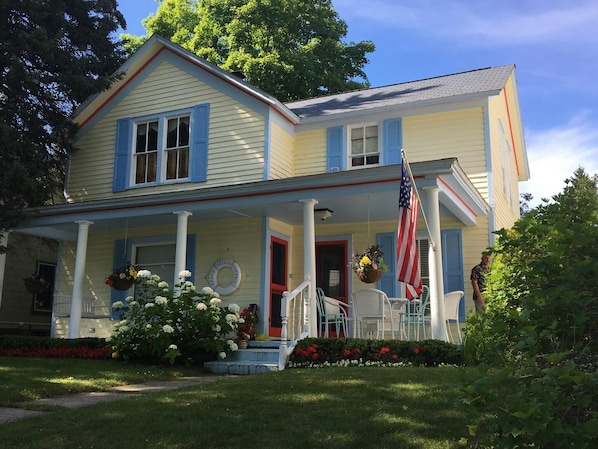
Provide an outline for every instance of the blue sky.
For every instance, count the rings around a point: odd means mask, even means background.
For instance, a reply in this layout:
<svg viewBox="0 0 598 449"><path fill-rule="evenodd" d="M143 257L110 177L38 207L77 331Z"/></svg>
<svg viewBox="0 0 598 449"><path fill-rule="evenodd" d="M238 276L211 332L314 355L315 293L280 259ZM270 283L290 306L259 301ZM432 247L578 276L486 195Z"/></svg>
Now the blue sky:
<svg viewBox="0 0 598 449"><path fill-rule="evenodd" d="M340 17L348 24L347 42L369 40L375 43L376 51L369 55L370 63L364 68L370 83L374 87L506 64L516 64L519 96L531 174L530 182L521 183L519 191L533 193L535 206L541 197L549 197L563 190L565 180L581 165L590 174L598 174L598 26L598 3L594 0L475 0L333 0L333 4ZM145 35L141 20L158 9L158 0L118 0L119 8L128 23L127 34Z"/></svg>

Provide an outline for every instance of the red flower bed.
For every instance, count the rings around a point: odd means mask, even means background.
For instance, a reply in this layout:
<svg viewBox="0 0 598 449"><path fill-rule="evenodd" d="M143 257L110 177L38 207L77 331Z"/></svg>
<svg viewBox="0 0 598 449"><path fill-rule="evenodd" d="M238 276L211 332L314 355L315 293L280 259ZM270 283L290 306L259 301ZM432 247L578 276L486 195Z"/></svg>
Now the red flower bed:
<svg viewBox="0 0 598 449"><path fill-rule="evenodd" d="M67 348L38 348L18 347L16 348L0 348L0 356L36 357L39 358L72 358L95 359L109 359L111 356L110 349L106 347L94 348L81 347Z"/></svg>

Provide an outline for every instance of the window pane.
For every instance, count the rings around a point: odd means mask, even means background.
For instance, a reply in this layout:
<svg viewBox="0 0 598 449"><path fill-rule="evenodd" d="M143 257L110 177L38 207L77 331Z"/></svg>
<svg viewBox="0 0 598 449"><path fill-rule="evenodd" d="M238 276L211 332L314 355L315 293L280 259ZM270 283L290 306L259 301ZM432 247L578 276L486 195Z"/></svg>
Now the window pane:
<svg viewBox="0 0 598 449"><path fill-rule="evenodd" d="M187 115L186 117L182 117L180 118L179 127L179 145L182 146L188 146L189 144L189 118Z"/></svg>
<svg viewBox="0 0 598 449"><path fill-rule="evenodd" d="M352 166L354 167L359 166L363 166L364 164L364 157L356 157L352 158Z"/></svg>
<svg viewBox="0 0 598 449"><path fill-rule="evenodd" d="M359 127L361 128L352 128L351 131L351 140L358 140L363 139L364 133L364 132L363 128Z"/></svg>
<svg viewBox="0 0 598 449"><path fill-rule="evenodd" d="M158 147L158 123L157 121L149 123L148 142L147 151L156 151Z"/></svg>
<svg viewBox="0 0 598 449"><path fill-rule="evenodd" d="M147 182L154 182L156 181L157 159L157 153L153 152L155 153L150 153L148 156L148 165L147 172L148 170L147 178Z"/></svg>
<svg viewBox="0 0 598 449"><path fill-rule="evenodd" d="M377 138L378 134L378 126L374 126L368 126L366 129L365 136L366 138L375 137Z"/></svg>
<svg viewBox="0 0 598 449"><path fill-rule="evenodd" d="M141 153L145 152L146 146L147 124L143 123L145 124L139 124L137 127L137 132L135 150L136 153Z"/></svg>
<svg viewBox="0 0 598 449"><path fill-rule="evenodd" d="M184 178L188 177L189 169L189 150L190 149L186 148L185 149L181 149L179 153L179 172L178 177L180 178Z"/></svg>
<svg viewBox="0 0 598 449"><path fill-rule="evenodd" d="M146 246L137 248L137 254L136 263L139 264L141 260L144 265L149 264L159 264L165 261L174 263L176 250L174 244L170 244L166 245Z"/></svg>
<svg viewBox="0 0 598 449"><path fill-rule="evenodd" d="M166 175L166 179L176 179L177 165L177 156L178 152L176 150L172 150L167 152L167 160Z"/></svg>
<svg viewBox="0 0 598 449"><path fill-rule="evenodd" d="M366 148L365 150L367 153L378 152L378 140L377 136L373 137L370 137L366 139L366 144L365 142Z"/></svg>
<svg viewBox="0 0 598 449"><path fill-rule="evenodd" d="M174 119L170 119L168 120L167 131L167 139L166 148L173 148L177 147L177 129L178 119L176 118Z"/></svg>
<svg viewBox="0 0 598 449"><path fill-rule="evenodd" d="M354 155L358 155L363 154L363 142L362 140L358 140L356 141L352 141L351 144L351 154Z"/></svg>
<svg viewBox="0 0 598 449"><path fill-rule="evenodd" d="M372 155L367 157L366 160L366 164L369 165L374 165L379 163L379 155L375 154L377 155Z"/></svg>
<svg viewBox="0 0 598 449"><path fill-rule="evenodd" d="M166 245L145 246L137 248L135 256L135 263L145 269L149 270L153 274L157 274L163 280L164 280L170 284L174 281L174 265L176 248L174 244L164 244Z"/></svg>
<svg viewBox="0 0 598 449"><path fill-rule="evenodd" d="M142 154L137 156L136 157L136 164L135 183L138 184L143 183L145 182L146 162L146 155Z"/></svg>

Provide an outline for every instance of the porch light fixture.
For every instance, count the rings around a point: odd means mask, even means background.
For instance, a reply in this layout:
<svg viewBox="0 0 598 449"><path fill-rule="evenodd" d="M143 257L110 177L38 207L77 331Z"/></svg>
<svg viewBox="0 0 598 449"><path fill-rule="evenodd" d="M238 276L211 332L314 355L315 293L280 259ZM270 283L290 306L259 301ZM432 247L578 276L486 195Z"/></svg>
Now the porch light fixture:
<svg viewBox="0 0 598 449"><path fill-rule="evenodd" d="M315 209L314 211L315 217L316 219L325 220L331 217L332 217L333 211L327 208L323 208L319 209Z"/></svg>

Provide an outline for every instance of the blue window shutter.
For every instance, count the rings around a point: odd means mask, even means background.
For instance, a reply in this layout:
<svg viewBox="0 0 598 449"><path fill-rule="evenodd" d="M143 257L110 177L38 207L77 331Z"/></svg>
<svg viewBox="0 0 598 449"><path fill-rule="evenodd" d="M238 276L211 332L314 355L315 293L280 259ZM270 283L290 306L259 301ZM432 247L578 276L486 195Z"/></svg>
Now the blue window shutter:
<svg viewBox="0 0 598 449"><path fill-rule="evenodd" d="M126 244L124 239L114 241L113 269L116 269L125 265L129 261L127 258L127 249L124 244ZM113 320L118 320L120 315L121 311L113 309L112 306L116 301L124 301L128 294L128 291L122 291L111 288L110 302Z"/></svg>
<svg viewBox="0 0 598 449"><path fill-rule="evenodd" d="M403 145L402 140L402 119L393 119L384 121L383 130L384 134L383 158L382 165L391 165L400 164L402 160L401 151Z"/></svg>
<svg viewBox="0 0 598 449"><path fill-rule="evenodd" d="M377 243L384 254L383 259L385 263L388 267L388 271L383 273L378 285L378 288L386 293L388 297L395 297L399 296L396 291L397 282L394 276L395 272L396 258L396 241L397 235L393 232L389 233L381 233L377 234Z"/></svg>
<svg viewBox="0 0 598 449"><path fill-rule="evenodd" d="M194 278L195 268L196 236L194 235L190 234L187 236L186 251L186 269L191 272L192 275L190 279L191 282L195 283Z"/></svg>
<svg viewBox="0 0 598 449"><path fill-rule="evenodd" d="M190 164L190 177L192 182L207 181L208 147L209 117L209 103L198 105L193 108L193 124L190 155L191 159Z"/></svg>
<svg viewBox="0 0 598 449"><path fill-rule="evenodd" d="M128 187L129 173L129 166L131 150L131 143L132 123L131 119L121 119L117 121L116 128L116 137L115 150L114 167L113 188L113 192L118 192L123 191Z"/></svg>
<svg viewBox="0 0 598 449"><path fill-rule="evenodd" d="M445 230L441 232L442 239L443 265L444 270L443 279L444 289L445 293L458 290L464 291L464 275L462 249L462 234L461 230ZM463 322L465 319L465 304L462 300L459 310L459 321Z"/></svg>
<svg viewBox="0 0 598 449"><path fill-rule="evenodd" d="M345 171L343 152L343 141L344 129L341 125L340 127L327 128L327 172Z"/></svg>

